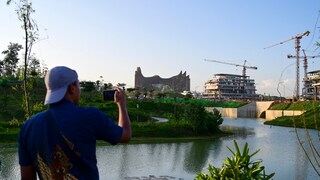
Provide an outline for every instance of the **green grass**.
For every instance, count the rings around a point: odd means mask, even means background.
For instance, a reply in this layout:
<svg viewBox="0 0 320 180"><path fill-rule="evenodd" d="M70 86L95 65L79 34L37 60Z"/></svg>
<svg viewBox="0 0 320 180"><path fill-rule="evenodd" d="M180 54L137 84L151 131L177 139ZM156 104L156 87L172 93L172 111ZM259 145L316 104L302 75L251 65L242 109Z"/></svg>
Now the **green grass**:
<svg viewBox="0 0 320 180"><path fill-rule="evenodd" d="M0 127L0 143L6 143L17 142L18 140L18 133L19 135L20 128L9 128L11 127L3 128L1 125Z"/></svg>
<svg viewBox="0 0 320 180"><path fill-rule="evenodd" d="M146 122L148 123L133 123L132 126L133 137L161 137L166 138L171 137L169 138L184 137L189 137L196 136L198 135L193 132L192 128L186 125L175 125L167 123L150 123Z"/></svg>
<svg viewBox="0 0 320 180"><path fill-rule="evenodd" d="M220 133L213 136L206 136L188 137L174 137L176 138L170 137L132 137L132 138L129 143L130 144L151 144L170 143L181 143L199 141L205 141L212 140L225 136L230 135L231 134ZM111 144L101 140L98 140L97 143L98 146L107 146Z"/></svg>
<svg viewBox="0 0 320 180"><path fill-rule="evenodd" d="M319 107L315 107L317 108L310 109L306 112L303 114L299 116L285 116L279 117L271 121L267 121L263 124L272 125L282 126L291 127L303 128L305 127L311 129L316 129L320 128L320 109Z"/></svg>
<svg viewBox="0 0 320 180"><path fill-rule="evenodd" d="M290 103L278 103L280 104L275 104L270 107L269 109L272 110L286 110L290 105Z"/></svg>
<svg viewBox="0 0 320 180"><path fill-rule="evenodd" d="M195 122L207 120L210 117L200 113L198 117L190 117L189 111L194 109L203 110L204 111L203 107L197 106L199 104L171 103L159 103L151 101L128 101L127 105L130 118L132 123L133 135L134 138L183 138L187 137L212 136L212 134L219 133L217 129L215 132L207 132L208 127L198 130L201 124L198 126L194 125ZM10 121L0 123L0 143L11 142L16 142L21 124L21 120L14 119ZM95 106L108 115L111 119L116 120L118 119L118 112L116 103L110 102L98 102L98 101L92 104L87 102L84 106ZM168 118L170 122L164 123L155 123L151 118L152 116ZM201 118L200 116L205 116Z"/></svg>
<svg viewBox="0 0 320 180"><path fill-rule="evenodd" d="M161 98L158 98L154 99L154 102L171 103L196 103L201 104L205 106L214 107L231 108L238 108L247 104L248 104L247 102L229 101L212 101L206 100L190 99L186 100L181 98L165 98L159 99Z"/></svg>
<svg viewBox="0 0 320 180"><path fill-rule="evenodd" d="M219 137L225 135L223 132L218 131L210 133L208 132L204 132L200 134L193 131L191 127L187 124L162 123L148 122L142 123L132 123L132 131L133 143L157 142L188 141L194 139L211 138L215 137ZM18 136L20 128L14 127L9 127L3 128L5 127L0 126L0 143L16 143L18 139ZM99 144L105 144L100 142Z"/></svg>
<svg viewBox="0 0 320 180"><path fill-rule="evenodd" d="M306 101L302 101L304 102L298 101L300 102L286 103L276 103L272 105L269 109L272 110L310 110L320 106L320 102Z"/></svg>

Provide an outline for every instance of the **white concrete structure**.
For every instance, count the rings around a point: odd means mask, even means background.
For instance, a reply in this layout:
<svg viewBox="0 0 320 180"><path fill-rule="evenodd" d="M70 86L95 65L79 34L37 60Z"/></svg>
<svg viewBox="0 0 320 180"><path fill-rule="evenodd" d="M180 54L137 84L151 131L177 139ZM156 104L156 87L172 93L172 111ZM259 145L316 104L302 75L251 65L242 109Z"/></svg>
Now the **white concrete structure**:
<svg viewBox="0 0 320 180"><path fill-rule="evenodd" d="M208 99L226 100L239 99L257 99L258 97L255 92L256 91L255 84L254 80L249 78L249 76L236 75L232 74L215 74L215 75L212 79L208 80L205 84L205 89L203 94L203 98Z"/></svg>
<svg viewBox="0 0 320 180"><path fill-rule="evenodd" d="M211 107L206 107L207 112L213 112L213 109L216 109L221 113L222 117L237 118L264 118L267 120L272 120L278 117L285 116L298 116L302 114L307 111L301 110L268 110L271 105L272 105L273 101L261 101L257 102L252 102L246 105L239 108L231 108Z"/></svg>
<svg viewBox="0 0 320 180"><path fill-rule="evenodd" d="M287 116L298 116L304 113L306 111L294 110L267 110L266 113L266 115L265 119L268 120L272 120L278 117Z"/></svg>
<svg viewBox="0 0 320 180"><path fill-rule="evenodd" d="M248 118L261 118L265 116L261 115L266 112L273 102L274 101L263 101L259 102L252 102L244 106L237 108L231 108L213 107L206 107L206 110L209 112L213 112L213 109L216 109L221 113L222 117L228 117L235 118L239 117Z"/></svg>
<svg viewBox="0 0 320 180"><path fill-rule="evenodd" d="M318 71L312 71L307 73L307 76L303 78L304 87L302 90L302 94L304 99L319 99L320 97L320 70L316 70Z"/></svg>

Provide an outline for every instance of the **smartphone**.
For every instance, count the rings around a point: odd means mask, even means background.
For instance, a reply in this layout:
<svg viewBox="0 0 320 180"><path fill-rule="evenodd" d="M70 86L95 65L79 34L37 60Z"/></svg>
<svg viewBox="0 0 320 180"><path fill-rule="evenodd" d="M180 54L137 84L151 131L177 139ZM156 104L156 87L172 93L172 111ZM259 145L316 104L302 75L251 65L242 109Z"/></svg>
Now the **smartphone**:
<svg viewBox="0 0 320 180"><path fill-rule="evenodd" d="M114 101L114 98L115 90L106 90L104 91L103 92L103 99L106 101Z"/></svg>

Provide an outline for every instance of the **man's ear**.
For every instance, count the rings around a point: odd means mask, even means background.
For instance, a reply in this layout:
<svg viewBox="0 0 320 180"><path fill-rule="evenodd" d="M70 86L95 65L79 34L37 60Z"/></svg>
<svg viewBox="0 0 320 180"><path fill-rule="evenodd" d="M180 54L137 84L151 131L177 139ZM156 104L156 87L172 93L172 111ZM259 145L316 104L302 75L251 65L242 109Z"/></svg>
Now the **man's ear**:
<svg viewBox="0 0 320 180"><path fill-rule="evenodd" d="M76 87L77 83L76 85L76 82L73 83L68 86L67 92L70 94L74 94Z"/></svg>

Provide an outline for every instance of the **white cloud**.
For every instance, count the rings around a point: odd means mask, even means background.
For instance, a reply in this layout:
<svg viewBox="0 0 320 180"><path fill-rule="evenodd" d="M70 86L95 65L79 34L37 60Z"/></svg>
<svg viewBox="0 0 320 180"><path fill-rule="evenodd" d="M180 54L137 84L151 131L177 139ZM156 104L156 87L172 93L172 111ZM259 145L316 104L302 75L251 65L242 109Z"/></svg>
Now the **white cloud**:
<svg viewBox="0 0 320 180"><path fill-rule="evenodd" d="M294 88L294 84L295 84L293 79L286 79L282 81L277 81L269 79L264 79L266 80L262 80L261 83L258 83L256 84L257 94L273 95L278 96L280 96L281 93L281 96L289 96L293 94Z"/></svg>

